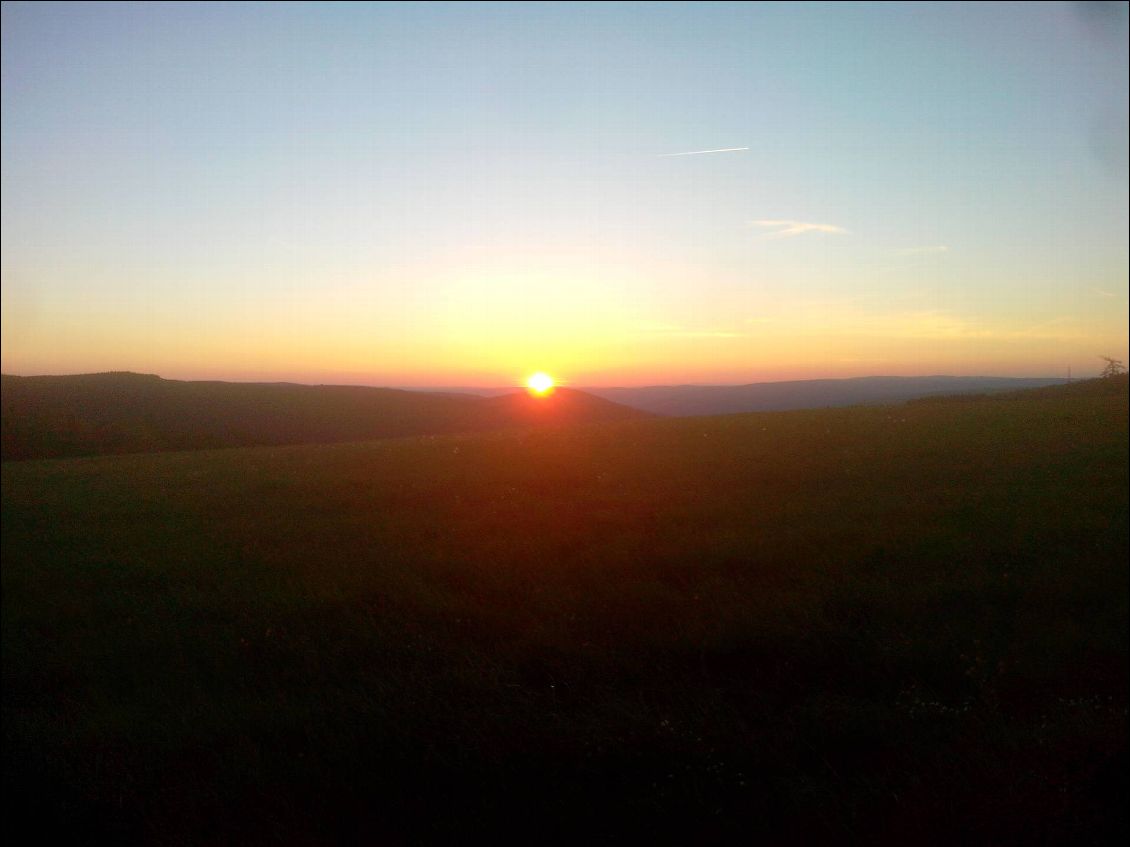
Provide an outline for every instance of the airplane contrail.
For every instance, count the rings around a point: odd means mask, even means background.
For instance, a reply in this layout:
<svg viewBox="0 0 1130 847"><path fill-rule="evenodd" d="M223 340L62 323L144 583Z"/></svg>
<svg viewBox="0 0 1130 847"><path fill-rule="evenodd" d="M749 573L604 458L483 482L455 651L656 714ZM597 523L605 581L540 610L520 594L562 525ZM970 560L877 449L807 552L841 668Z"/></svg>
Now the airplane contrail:
<svg viewBox="0 0 1130 847"><path fill-rule="evenodd" d="M659 157L668 157L685 156L715 153L729 152L746 151L750 149L749 147L733 147L731 148L724 148L683 152L664 154L659 154Z"/></svg>

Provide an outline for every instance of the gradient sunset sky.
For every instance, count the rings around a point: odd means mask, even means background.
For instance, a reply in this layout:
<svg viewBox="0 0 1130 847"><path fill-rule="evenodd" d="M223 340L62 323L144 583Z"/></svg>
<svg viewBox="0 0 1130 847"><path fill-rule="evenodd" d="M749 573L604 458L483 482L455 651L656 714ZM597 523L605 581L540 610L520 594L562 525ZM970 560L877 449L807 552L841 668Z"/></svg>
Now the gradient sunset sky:
<svg viewBox="0 0 1130 847"><path fill-rule="evenodd" d="M130 370L171 377L403 385L506 385L539 368L575 385L718 382L880 374L1096 375L1105 356L1128 357L1127 5L418 4L4 4L2 26L2 369L22 375Z"/></svg>

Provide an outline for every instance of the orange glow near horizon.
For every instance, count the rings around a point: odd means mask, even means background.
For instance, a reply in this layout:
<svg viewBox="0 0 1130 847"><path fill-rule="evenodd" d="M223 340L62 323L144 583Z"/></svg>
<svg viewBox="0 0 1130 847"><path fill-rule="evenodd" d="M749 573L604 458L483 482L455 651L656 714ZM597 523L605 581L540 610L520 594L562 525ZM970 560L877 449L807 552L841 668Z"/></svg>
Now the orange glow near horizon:
<svg viewBox="0 0 1130 847"><path fill-rule="evenodd" d="M555 386L555 380L550 376L543 372L537 372L530 376L526 382L527 387L531 394L538 396L545 396L551 393Z"/></svg>

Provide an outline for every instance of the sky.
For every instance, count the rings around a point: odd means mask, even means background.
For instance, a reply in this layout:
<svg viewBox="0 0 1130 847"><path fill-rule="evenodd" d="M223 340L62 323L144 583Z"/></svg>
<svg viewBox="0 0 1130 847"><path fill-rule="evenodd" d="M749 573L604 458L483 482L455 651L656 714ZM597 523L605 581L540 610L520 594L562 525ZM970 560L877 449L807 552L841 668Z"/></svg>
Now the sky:
<svg viewBox="0 0 1130 847"><path fill-rule="evenodd" d="M1127 4L157 4L5 4L2 13L2 346L2 372L25 375L130 370L181 379L278 380L404 386L509 385L538 369L574 386L717 383L890 374L1095 376L1108 356L1128 360Z"/></svg>

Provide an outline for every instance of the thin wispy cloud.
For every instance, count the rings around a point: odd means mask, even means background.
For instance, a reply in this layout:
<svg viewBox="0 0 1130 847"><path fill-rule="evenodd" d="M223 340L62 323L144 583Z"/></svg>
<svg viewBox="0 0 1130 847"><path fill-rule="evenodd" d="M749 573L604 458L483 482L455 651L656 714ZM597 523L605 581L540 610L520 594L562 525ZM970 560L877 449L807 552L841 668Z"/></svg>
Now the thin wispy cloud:
<svg viewBox="0 0 1130 847"><path fill-rule="evenodd" d="M679 152L674 153L658 154L658 157L670 157L689 156L716 153L722 153L746 151L751 149L748 147L734 147L730 148L723 148L703 150Z"/></svg>
<svg viewBox="0 0 1130 847"><path fill-rule="evenodd" d="M1035 341L1040 342L1078 341L1086 337L1073 318L1065 316L1030 325L1000 324L962 317L943 310L922 310L882 314L857 316L848 323L854 333L913 340L956 341L975 341L979 340L1013 342Z"/></svg>
<svg viewBox="0 0 1130 847"><path fill-rule="evenodd" d="M874 298L867 295L854 295L850 296L820 297L810 297L797 299L791 302L794 307L802 309L816 309L845 307L858 305Z"/></svg>
<svg viewBox="0 0 1130 847"><path fill-rule="evenodd" d="M1107 291L1096 287L1090 287L1091 292L1101 297L1108 298L1115 298L1118 296L1116 293Z"/></svg>
<svg viewBox="0 0 1130 847"><path fill-rule="evenodd" d="M706 339L711 338L719 339L726 338L741 338L746 336L742 333L728 331L690 330L668 333L668 337Z"/></svg>
<svg viewBox="0 0 1130 847"><path fill-rule="evenodd" d="M728 330L688 328L677 324L654 322L644 322L637 325L637 332L644 337L689 338L738 338L745 337L745 333Z"/></svg>
<svg viewBox="0 0 1130 847"><path fill-rule="evenodd" d="M836 225L816 223L793 220L775 220L761 219L749 222L768 231L762 236L767 239L776 239L793 237L810 233L839 234L847 234L848 230Z"/></svg>
<svg viewBox="0 0 1130 847"><path fill-rule="evenodd" d="M918 246L899 249L894 251L894 255L899 256L931 255L949 252L950 249L948 245L934 245L930 246Z"/></svg>

